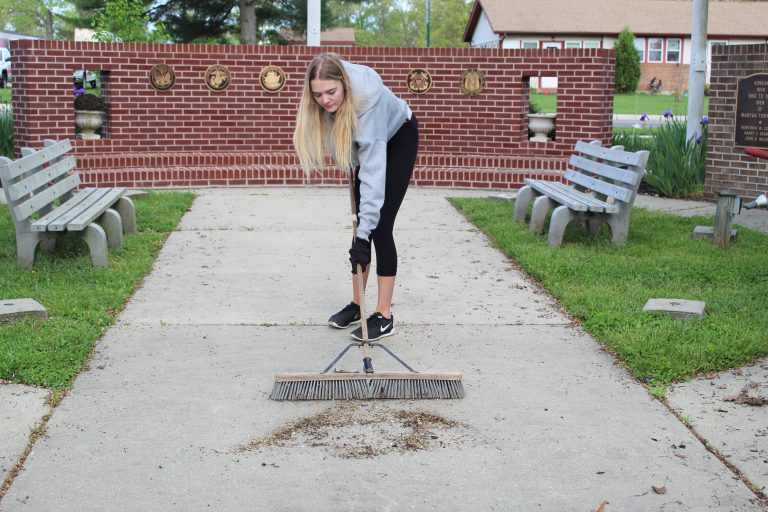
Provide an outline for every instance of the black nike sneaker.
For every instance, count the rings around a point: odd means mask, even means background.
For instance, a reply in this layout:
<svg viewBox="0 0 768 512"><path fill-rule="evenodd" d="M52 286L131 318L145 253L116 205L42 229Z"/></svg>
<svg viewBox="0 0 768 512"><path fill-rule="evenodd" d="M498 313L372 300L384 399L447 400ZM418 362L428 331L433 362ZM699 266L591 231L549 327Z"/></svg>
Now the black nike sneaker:
<svg viewBox="0 0 768 512"><path fill-rule="evenodd" d="M374 341L395 334L394 325L394 316L388 319L383 317L382 313L376 312L367 319L368 341ZM351 336L356 340L363 341L362 326L351 332Z"/></svg>
<svg viewBox="0 0 768 512"><path fill-rule="evenodd" d="M349 327L350 325L360 323L361 318L359 305L352 302L340 311L329 318L328 323L330 326L341 329Z"/></svg>

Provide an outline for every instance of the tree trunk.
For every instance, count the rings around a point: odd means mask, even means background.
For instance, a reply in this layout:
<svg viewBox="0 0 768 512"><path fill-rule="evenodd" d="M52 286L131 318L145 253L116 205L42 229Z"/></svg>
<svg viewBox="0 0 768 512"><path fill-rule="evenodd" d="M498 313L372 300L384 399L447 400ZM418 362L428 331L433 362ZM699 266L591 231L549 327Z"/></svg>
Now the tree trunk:
<svg viewBox="0 0 768 512"><path fill-rule="evenodd" d="M47 40L53 40L54 38L53 17L53 13L51 9L46 9L45 16L45 31Z"/></svg>
<svg viewBox="0 0 768 512"><path fill-rule="evenodd" d="M240 20L240 44L256 44L256 12L255 0L239 0Z"/></svg>

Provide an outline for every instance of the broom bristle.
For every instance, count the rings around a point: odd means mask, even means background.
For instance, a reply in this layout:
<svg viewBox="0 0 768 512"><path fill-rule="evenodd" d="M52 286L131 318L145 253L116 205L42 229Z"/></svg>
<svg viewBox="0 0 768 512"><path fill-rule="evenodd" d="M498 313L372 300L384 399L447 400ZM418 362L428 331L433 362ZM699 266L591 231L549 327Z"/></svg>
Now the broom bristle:
<svg viewBox="0 0 768 512"><path fill-rule="evenodd" d="M461 374L455 373L386 373L384 374L285 374L276 376L274 386L269 398L273 400L309 400L388 399L456 399L465 397Z"/></svg>

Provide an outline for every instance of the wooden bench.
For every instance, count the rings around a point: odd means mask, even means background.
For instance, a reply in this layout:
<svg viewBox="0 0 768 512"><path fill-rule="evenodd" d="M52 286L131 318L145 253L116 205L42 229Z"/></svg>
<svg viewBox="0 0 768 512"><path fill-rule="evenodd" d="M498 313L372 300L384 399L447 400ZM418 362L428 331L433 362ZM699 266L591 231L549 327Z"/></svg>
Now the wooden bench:
<svg viewBox="0 0 768 512"><path fill-rule="evenodd" d="M37 247L53 251L57 237L71 235L84 239L88 245L93 264L99 267L108 267L108 248L122 248L124 234L136 234L136 221L134 204L125 194L125 188L85 188L77 190L80 183L79 173L73 172L75 165L75 156L66 154L72 149L69 139L58 142L46 140L44 148L39 150L28 148L22 149L22 157L16 160L0 157L0 179L16 230L18 264L27 270L32 267Z"/></svg>
<svg viewBox="0 0 768 512"><path fill-rule="evenodd" d="M515 221L524 222L530 202L535 198L530 219L530 232L542 233L548 212L554 208L549 225L548 242L550 246L557 247L561 245L566 226L573 220L582 219L586 221L589 232L595 236L605 223L610 227L613 242L620 245L626 242L631 211L643 176L649 155L649 151L627 152L620 146L609 148L601 147L598 142L589 143L578 141L564 177L574 185L525 178L524 185L517 194L514 216Z"/></svg>

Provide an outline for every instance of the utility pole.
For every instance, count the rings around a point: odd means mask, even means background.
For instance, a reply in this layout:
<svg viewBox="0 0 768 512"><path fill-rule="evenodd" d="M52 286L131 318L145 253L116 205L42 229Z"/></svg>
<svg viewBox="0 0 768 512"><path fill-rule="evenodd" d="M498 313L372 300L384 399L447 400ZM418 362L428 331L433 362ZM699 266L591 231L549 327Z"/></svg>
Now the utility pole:
<svg viewBox="0 0 768 512"><path fill-rule="evenodd" d="M706 68L707 29L708 11L708 0L693 0L693 7L691 37L692 49L688 88L687 128L686 132L687 140L696 140L702 133L701 121L703 117L704 91Z"/></svg>
<svg viewBox="0 0 768 512"><path fill-rule="evenodd" d="M429 48L430 46L430 0L426 0L426 47Z"/></svg>
<svg viewBox="0 0 768 512"><path fill-rule="evenodd" d="M307 7L307 46L320 46L321 44L320 36L321 14L320 0L308 0Z"/></svg>

